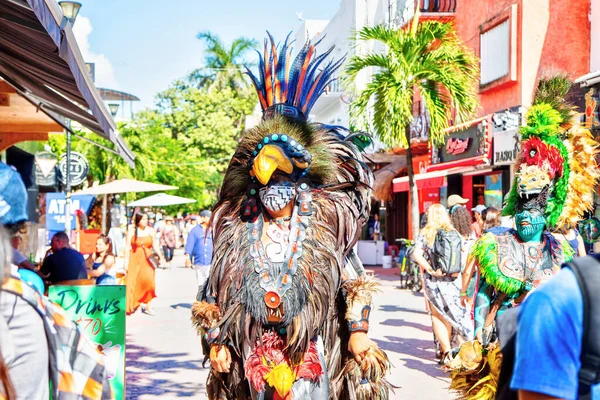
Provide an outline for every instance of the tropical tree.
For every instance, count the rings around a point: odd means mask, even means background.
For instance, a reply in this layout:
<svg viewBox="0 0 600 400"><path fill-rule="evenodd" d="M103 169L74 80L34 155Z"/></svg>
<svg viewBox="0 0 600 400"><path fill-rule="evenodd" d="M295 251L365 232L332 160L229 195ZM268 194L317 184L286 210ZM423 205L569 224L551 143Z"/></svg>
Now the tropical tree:
<svg viewBox="0 0 600 400"><path fill-rule="evenodd" d="M209 31L205 31L198 34L197 38L205 43L204 58L204 67L197 69L191 73L188 79L194 86L203 88L208 87L214 87L221 89L228 87L234 90L246 87L248 83L243 76L243 66L249 64L244 62L244 57L247 52L255 48L259 44L256 40L243 37L236 38L228 48L217 35Z"/></svg>
<svg viewBox="0 0 600 400"><path fill-rule="evenodd" d="M413 120L412 106L416 93L422 98L429 113L430 120L429 145L443 144L446 129L453 118L456 124L471 118L477 106L477 96L478 60L461 42L451 24L434 21L418 22L418 14L409 29L396 30L384 26L366 27L356 34L359 41L377 41L385 44L386 50L380 53L374 52L353 56L346 67L347 80L354 82L359 72L369 68L375 68L372 79L358 95L351 106L351 117L354 124L363 129L373 129L383 143L389 146L406 148L406 159L411 205L412 235L417 238L419 230L418 192L415 184L410 143L410 125Z"/></svg>

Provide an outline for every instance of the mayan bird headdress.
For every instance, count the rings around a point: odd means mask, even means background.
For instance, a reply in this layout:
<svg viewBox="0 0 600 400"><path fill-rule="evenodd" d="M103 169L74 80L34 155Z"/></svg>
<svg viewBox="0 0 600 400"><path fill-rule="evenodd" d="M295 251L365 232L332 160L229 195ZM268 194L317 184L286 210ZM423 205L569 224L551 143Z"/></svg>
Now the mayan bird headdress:
<svg viewBox="0 0 600 400"><path fill-rule="evenodd" d="M259 54L258 74L253 74L248 68L247 73L250 77L256 90L263 113L262 122L255 127L245 132L231 162L221 190L220 200L234 197L245 192L247 199L242 209L242 219L251 220L261 212L257 195L260 188L268 184L276 171L286 175L299 186L302 180L312 187L335 182L335 169L334 156L328 147L331 136L324 133L330 131L317 124L309 124L307 118L314 104L330 83L335 80L333 76L344 60L326 60L334 47L317 56L316 45L308 40L295 57L291 57L292 49L289 36L279 48L269 33L269 39L265 41L263 54Z"/></svg>
<svg viewBox="0 0 600 400"><path fill-rule="evenodd" d="M596 161L597 145L589 131L576 122L577 116L570 105L549 100L543 101L537 99L526 115L526 124L521 129L521 151L515 178L504 212L505 215L513 215L525 208L538 208L545 215L547 226L551 228L567 226L572 228L593 205L593 194L599 174L598 166ZM566 90L561 97L567 95Z"/></svg>

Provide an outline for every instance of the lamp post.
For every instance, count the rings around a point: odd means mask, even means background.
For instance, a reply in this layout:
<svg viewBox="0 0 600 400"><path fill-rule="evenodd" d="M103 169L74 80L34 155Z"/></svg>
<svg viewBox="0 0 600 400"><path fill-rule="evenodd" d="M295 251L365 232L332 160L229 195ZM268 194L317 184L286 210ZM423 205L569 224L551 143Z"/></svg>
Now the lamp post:
<svg viewBox="0 0 600 400"><path fill-rule="evenodd" d="M109 103L108 106L111 114L113 118L116 117L119 108L119 104L117 103Z"/></svg>
<svg viewBox="0 0 600 400"><path fill-rule="evenodd" d="M62 1L58 3L62 10L64 16L71 25L74 24L80 10L82 4L77 2L71 1Z"/></svg>
<svg viewBox="0 0 600 400"><path fill-rule="evenodd" d="M71 227L71 183L70 179L71 157L71 121L68 119L68 128L66 134L66 167L65 208L65 231L70 241ZM67 22L72 26L74 24L81 7L81 3L70 1L62 1L58 3L63 11L63 15Z"/></svg>

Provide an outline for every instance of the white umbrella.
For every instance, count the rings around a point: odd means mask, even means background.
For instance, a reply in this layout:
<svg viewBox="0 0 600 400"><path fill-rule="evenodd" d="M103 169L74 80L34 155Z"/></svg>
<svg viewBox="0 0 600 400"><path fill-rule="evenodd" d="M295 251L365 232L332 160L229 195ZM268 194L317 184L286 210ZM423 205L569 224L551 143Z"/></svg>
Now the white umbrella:
<svg viewBox="0 0 600 400"><path fill-rule="evenodd" d="M120 179L105 184L85 189L73 194L83 194L98 195L122 193L145 192L150 192L172 190L178 189L178 187L174 186L159 184L131 179Z"/></svg>
<svg viewBox="0 0 600 400"><path fill-rule="evenodd" d="M168 206L172 205L193 203L197 200L167 194L165 193L160 193L148 197L137 200L128 204L129 207L137 207Z"/></svg>

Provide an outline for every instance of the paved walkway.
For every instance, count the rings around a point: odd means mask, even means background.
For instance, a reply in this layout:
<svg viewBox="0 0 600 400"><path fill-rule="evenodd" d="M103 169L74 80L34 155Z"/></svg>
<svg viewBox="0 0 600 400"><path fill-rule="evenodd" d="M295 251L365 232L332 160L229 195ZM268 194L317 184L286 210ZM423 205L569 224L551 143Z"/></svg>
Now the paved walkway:
<svg viewBox="0 0 600 400"><path fill-rule="evenodd" d="M174 267L170 270L157 270L157 298L154 302L155 316L138 313L127 318L127 399L160 399L165 400L183 397L198 399L206 399L205 383L208 370L201 368L202 354L199 339L191 327L190 318L190 307L197 290L194 271L183 268L183 256L178 252L174 260ZM397 277L386 272L382 282L382 291L372 315L370 336L387 352L393 365L389 379L392 384L399 387L390 398L395 399L411 399L432 400L453 398L447 391L449 380L433 360L434 353L429 315L425 313L422 295L415 295L405 290L397 289Z"/></svg>

